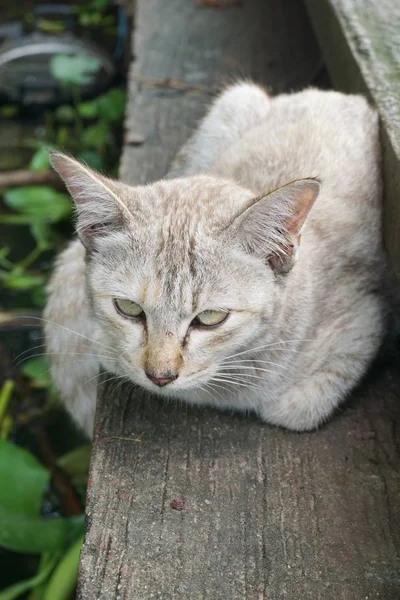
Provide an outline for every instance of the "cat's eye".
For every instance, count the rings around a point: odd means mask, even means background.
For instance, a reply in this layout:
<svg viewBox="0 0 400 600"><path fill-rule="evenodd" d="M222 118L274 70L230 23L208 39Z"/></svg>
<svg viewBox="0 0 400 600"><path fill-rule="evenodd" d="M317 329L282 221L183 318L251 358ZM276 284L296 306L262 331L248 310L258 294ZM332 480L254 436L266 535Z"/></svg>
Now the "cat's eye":
<svg viewBox="0 0 400 600"><path fill-rule="evenodd" d="M134 318L139 318L144 316L144 311L140 305L128 299L114 298L114 305L117 311L124 316Z"/></svg>
<svg viewBox="0 0 400 600"><path fill-rule="evenodd" d="M228 318L229 312L225 311L213 310L207 310L197 315L197 317L191 323L196 326L211 327L216 326L222 323Z"/></svg>

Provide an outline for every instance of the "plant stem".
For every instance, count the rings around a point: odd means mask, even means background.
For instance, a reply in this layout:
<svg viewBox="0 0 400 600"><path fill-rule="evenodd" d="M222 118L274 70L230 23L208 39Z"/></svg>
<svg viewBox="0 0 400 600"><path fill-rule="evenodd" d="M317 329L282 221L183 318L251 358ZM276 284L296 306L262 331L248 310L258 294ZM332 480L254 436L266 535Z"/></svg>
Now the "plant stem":
<svg viewBox="0 0 400 600"><path fill-rule="evenodd" d="M19 582L5 589L0 592L0 600L16 600L21 597L24 593L37 586L48 578L59 558L59 554L54 554L44 553L37 574L33 577L27 580Z"/></svg>
<svg viewBox="0 0 400 600"><path fill-rule="evenodd" d="M0 224L15 225L28 225L32 223L32 217L29 217L24 215L4 214L0 214Z"/></svg>
<svg viewBox="0 0 400 600"><path fill-rule="evenodd" d="M58 565L51 577L48 585L44 594L44 600L68 600L76 586L80 553L83 541L83 536L78 538L65 554Z"/></svg>
<svg viewBox="0 0 400 600"><path fill-rule="evenodd" d="M23 260L18 263L15 264L14 267L15 268L23 269L24 270L28 268L36 261L38 257L42 254L43 250L40 246L36 246Z"/></svg>
<svg viewBox="0 0 400 600"><path fill-rule="evenodd" d="M11 398L12 393L15 387L15 382L11 379L6 379L3 384L0 390L0 422L1 422L7 410L9 402Z"/></svg>
<svg viewBox="0 0 400 600"><path fill-rule="evenodd" d="M83 122L79 112L78 107L81 102L81 96L79 87L75 85L72 86L72 91L73 103L75 111L75 134L77 139L81 141L83 130Z"/></svg>

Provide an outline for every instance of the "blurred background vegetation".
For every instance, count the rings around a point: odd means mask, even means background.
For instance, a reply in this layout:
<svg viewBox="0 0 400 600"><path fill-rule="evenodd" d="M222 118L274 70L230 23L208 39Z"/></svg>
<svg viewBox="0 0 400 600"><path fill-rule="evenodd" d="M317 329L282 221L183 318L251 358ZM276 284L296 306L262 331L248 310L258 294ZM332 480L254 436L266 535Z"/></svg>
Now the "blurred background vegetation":
<svg viewBox="0 0 400 600"><path fill-rule="evenodd" d="M71 200L50 167L48 153L52 147L68 152L92 167L116 176L122 140L125 103L125 74L129 53L129 19L123 4L106 0L73 0L61 5L6 1L2 5L2 20L0 31L0 416L0 600L70 600L74 597L79 556L83 535L85 495L91 446L60 406L51 382L43 342L41 311L45 302L45 289L55 255L66 243L73 233ZM9 58L16 47L22 57L17 64ZM9 59L9 71L3 68Z"/></svg>

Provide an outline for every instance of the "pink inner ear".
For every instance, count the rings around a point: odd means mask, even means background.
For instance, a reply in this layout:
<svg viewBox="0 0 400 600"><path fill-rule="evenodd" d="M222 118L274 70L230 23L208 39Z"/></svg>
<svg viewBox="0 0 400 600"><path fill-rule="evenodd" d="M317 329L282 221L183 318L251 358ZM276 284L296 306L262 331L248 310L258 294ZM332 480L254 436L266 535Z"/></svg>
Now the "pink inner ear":
<svg viewBox="0 0 400 600"><path fill-rule="evenodd" d="M305 188L299 195L296 203L295 210L292 216L287 223L287 230L290 234L294 235L299 234L315 201L317 196L317 191L310 188Z"/></svg>

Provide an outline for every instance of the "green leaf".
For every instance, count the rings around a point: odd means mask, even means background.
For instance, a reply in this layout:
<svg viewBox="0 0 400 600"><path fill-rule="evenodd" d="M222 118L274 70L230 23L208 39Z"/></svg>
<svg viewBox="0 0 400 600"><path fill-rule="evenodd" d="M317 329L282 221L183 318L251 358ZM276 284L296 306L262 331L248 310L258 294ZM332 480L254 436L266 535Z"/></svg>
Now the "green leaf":
<svg viewBox="0 0 400 600"><path fill-rule="evenodd" d="M31 233L37 244L42 250L47 249L52 247L54 238L53 231L51 227L48 223L41 221L34 221L30 228Z"/></svg>
<svg viewBox="0 0 400 600"><path fill-rule="evenodd" d="M101 156L96 152L92 150L85 150L77 154L77 158L85 163L92 168L97 170L101 170L103 165Z"/></svg>
<svg viewBox="0 0 400 600"><path fill-rule="evenodd" d="M24 362L21 368L21 371L23 375L33 381L36 387L47 387L51 383L50 366L47 360L43 357L34 357Z"/></svg>
<svg viewBox="0 0 400 600"><path fill-rule="evenodd" d="M28 225L31 223L32 219L29 217L24 215L4 214L0 214L0 224L13 225Z"/></svg>
<svg viewBox="0 0 400 600"><path fill-rule="evenodd" d="M50 71L53 77L63 84L77 85L90 84L101 67L101 60L97 57L86 55L76 55L60 54L53 57L50 62Z"/></svg>
<svg viewBox="0 0 400 600"><path fill-rule="evenodd" d="M6 288L17 291L27 291L43 285L46 281L46 277L43 275L34 275L25 273L21 274L18 272L12 271L14 272L9 273L8 277L2 279Z"/></svg>
<svg viewBox="0 0 400 600"><path fill-rule="evenodd" d="M125 91L119 88L113 88L104 94L98 97L97 102L99 115L104 119L111 121L118 121L122 119L125 113L126 97Z"/></svg>
<svg viewBox="0 0 400 600"><path fill-rule="evenodd" d="M37 172L42 171L47 169L51 166L49 158L49 152L50 148L46 148L42 147L35 152L31 159L29 167L31 171Z"/></svg>
<svg viewBox="0 0 400 600"><path fill-rule="evenodd" d="M98 10L102 10L106 9L110 2L110 0L92 0L91 5L94 8Z"/></svg>
<svg viewBox="0 0 400 600"><path fill-rule="evenodd" d="M70 105L60 105L55 111L55 117L60 121L65 122L69 122L74 121L74 120L76 116L75 109Z"/></svg>
<svg viewBox="0 0 400 600"><path fill-rule="evenodd" d="M16 600L25 593L31 589L38 586L48 579L51 572L54 568L59 559L59 553L55 553L50 555L44 554L40 563L38 571L35 576L31 577L30 579L19 582L7 588L0 592L0 600Z"/></svg>
<svg viewBox="0 0 400 600"><path fill-rule="evenodd" d="M11 379L6 379L3 383L0 389L0 422L1 422L6 413L13 391L15 387L15 382Z"/></svg>
<svg viewBox="0 0 400 600"><path fill-rule="evenodd" d="M101 21L102 16L98 13L92 13L88 12L86 13L82 13L79 17L79 24L82 26L89 26L98 25Z"/></svg>
<svg viewBox="0 0 400 600"><path fill-rule="evenodd" d="M35 306L37 306L43 308L45 305L47 300L47 296L44 288L42 287L38 287L33 290L30 295L31 300Z"/></svg>
<svg viewBox="0 0 400 600"><path fill-rule="evenodd" d="M84 145L95 148L100 148L104 147L107 141L109 134L109 128L108 123L101 121L94 125L88 127L84 130L82 138Z"/></svg>
<svg viewBox="0 0 400 600"><path fill-rule="evenodd" d="M57 147L62 147L66 146L69 138L69 130L67 127L63 126L57 129L56 136Z"/></svg>
<svg viewBox="0 0 400 600"><path fill-rule="evenodd" d="M16 513L20 513L29 516L38 516L42 500L44 490L48 483L50 478L50 474L48 470L44 468L34 456L22 448L4 440L0 440L0 481L3 482L0 486L0 507L4 510L11 510ZM2 527L0 527L0 541L2 534Z"/></svg>
<svg viewBox="0 0 400 600"><path fill-rule="evenodd" d="M77 109L79 113L82 118L90 119L94 118L98 116L98 106L97 99L96 99L81 103L77 106Z"/></svg>
<svg viewBox="0 0 400 600"><path fill-rule="evenodd" d="M74 477L74 476L88 473L91 453L91 444L85 444L67 453L58 459L58 466L64 470L70 477Z"/></svg>
<svg viewBox="0 0 400 600"><path fill-rule="evenodd" d="M69 198L66 194L58 192L49 186L41 185L31 186L17 187L6 191L4 195L4 200L7 206L30 217L43 219L50 222L57 222L71 215L72 209L72 205Z"/></svg>
<svg viewBox="0 0 400 600"><path fill-rule="evenodd" d="M65 23L60 20L51 20L42 18L37 20L37 28L46 33L57 34L61 33L65 31Z"/></svg>
<svg viewBox="0 0 400 600"><path fill-rule="evenodd" d="M0 440L0 479L3 483L0 487L0 545L8 549L19 552L36 553L59 550L64 548L83 532L84 515L80 515L76 517L66 518L44 519L40 517L40 508L45 487L49 484L50 473L29 452L4 440Z"/></svg>
<svg viewBox="0 0 400 600"><path fill-rule="evenodd" d="M68 600L70 597L76 586L78 573L79 561L83 540L83 536L80 536L69 549L61 560L51 577L45 592L43 600Z"/></svg>
<svg viewBox="0 0 400 600"><path fill-rule="evenodd" d="M44 519L40 517L25 516L24 514L4 508L0 502L0 545L7 549L18 552L37 554L43 552L57 551L66 548L79 535L83 534L84 520L84 514L75 517L65 518Z"/></svg>
<svg viewBox="0 0 400 600"><path fill-rule="evenodd" d="M78 107L79 114L84 118L91 119L97 117L109 121L118 121L122 119L124 115L126 102L126 95L125 91L119 88L113 88L105 93L90 101L79 104Z"/></svg>
<svg viewBox="0 0 400 600"><path fill-rule="evenodd" d="M0 266L7 268L12 268L12 264L7 258L10 252L10 248L8 247L4 247L0 248Z"/></svg>
<svg viewBox="0 0 400 600"><path fill-rule="evenodd" d="M0 108L0 116L4 118L14 118L18 115L19 111L19 109L18 105L5 105Z"/></svg>

